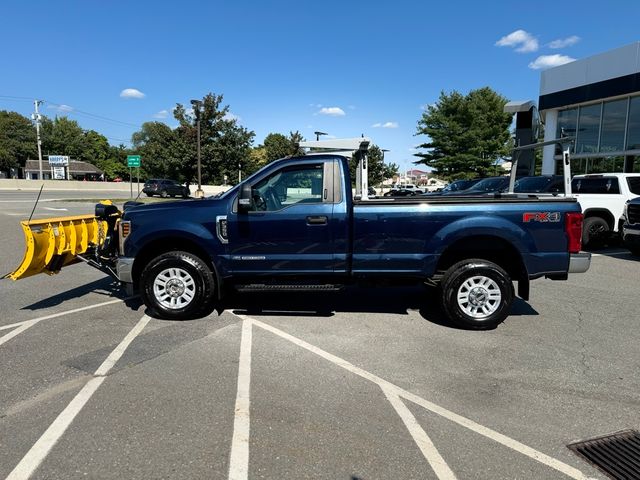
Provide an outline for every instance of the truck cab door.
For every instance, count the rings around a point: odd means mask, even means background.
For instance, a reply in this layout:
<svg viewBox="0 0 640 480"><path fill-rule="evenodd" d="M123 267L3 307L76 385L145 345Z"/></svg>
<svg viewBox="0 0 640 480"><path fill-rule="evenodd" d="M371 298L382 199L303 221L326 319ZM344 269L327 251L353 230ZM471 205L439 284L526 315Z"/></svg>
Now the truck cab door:
<svg viewBox="0 0 640 480"><path fill-rule="evenodd" d="M334 159L318 159L318 161L286 165L261 177L251 180L252 201L248 212L239 212L236 201L228 223L228 267L235 276L283 276L316 274L320 275L333 274L334 254L334 245L331 228L334 203Z"/></svg>

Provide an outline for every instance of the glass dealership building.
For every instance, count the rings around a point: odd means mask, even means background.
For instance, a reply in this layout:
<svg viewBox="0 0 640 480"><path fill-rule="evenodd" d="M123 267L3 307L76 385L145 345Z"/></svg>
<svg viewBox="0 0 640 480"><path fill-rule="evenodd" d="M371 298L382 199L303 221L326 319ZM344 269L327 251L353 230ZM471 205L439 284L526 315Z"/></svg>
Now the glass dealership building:
<svg viewBox="0 0 640 480"><path fill-rule="evenodd" d="M640 41L599 55L579 60L542 72L538 108L545 125L545 141L564 136L576 136L572 154L572 174L606 172L640 172ZM551 174L559 170L559 159L553 146L545 148L543 155L543 174Z"/></svg>

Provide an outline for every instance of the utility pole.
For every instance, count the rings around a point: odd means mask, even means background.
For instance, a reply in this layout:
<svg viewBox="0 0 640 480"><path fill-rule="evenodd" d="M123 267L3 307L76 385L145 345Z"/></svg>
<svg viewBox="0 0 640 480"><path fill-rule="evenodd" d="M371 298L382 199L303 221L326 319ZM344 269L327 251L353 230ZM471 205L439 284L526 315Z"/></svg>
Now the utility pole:
<svg viewBox="0 0 640 480"><path fill-rule="evenodd" d="M41 116L38 109L39 105L44 101L35 99L34 102L34 114L32 114L32 118L35 122L36 125L37 143L39 162L39 180L43 180L43 167L41 147L40 126Z"/></svg>
<svg viewBox="0 0 640 480"><path fill-rule="evenodd" d="M197 166L198 188L196 192L196 198L204 198L204 193L201 187L201 138L200 121L201 109L202 101L198 100L191 100L192 105L194 113L196 117L197 129Z"/></svg>

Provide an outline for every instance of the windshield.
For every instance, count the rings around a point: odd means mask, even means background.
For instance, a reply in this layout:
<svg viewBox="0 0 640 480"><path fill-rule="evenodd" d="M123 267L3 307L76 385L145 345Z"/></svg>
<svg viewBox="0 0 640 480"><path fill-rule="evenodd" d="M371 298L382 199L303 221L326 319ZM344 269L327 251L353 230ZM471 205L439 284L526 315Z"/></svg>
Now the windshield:
<svg viewBox="0 0 640 480"><path fill-rule="evenodd" d="M460 191L466 189L472 182L473 181L465 180L457 180L443 188L443 191L446 192Z"/></svg>
<svg viewBox="0 0 640 480"><path fill-rule="evenodd" d="M501 189L508 184L508 177L500 177L496 178L488 178L480 181L475 185L467 190L467 192L494 192Z"/></svg>
<svg viewBox="0 0 640 480"><path fill-rule="evenodd" d="M534 193L543 192L548 190L548 186L552 183L553 179L552 177L527 177L519 179L515 183L514 188L514 192L527 192Z"/></svg>

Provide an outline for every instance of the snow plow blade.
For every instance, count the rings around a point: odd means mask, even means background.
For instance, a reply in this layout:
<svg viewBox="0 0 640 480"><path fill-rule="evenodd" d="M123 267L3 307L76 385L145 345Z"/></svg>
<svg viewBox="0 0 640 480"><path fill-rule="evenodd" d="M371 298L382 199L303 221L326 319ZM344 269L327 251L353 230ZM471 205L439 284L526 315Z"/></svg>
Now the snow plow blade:
<svg viewBox="0 0 640 480"><path fill-rule="evenodd" d="M22 221L21 225L25 236L26 250L21 264L16 270L5 277L17 280L41 273L45 273L51 275L59 272L61 267L81 261L77 256L87 252L90 248L99 247L104 243L108 230L108 223L92 214L76 216L52 218L39 220Z"/></svg>

